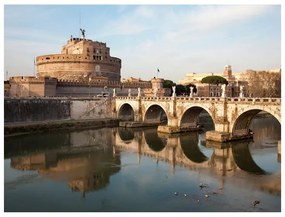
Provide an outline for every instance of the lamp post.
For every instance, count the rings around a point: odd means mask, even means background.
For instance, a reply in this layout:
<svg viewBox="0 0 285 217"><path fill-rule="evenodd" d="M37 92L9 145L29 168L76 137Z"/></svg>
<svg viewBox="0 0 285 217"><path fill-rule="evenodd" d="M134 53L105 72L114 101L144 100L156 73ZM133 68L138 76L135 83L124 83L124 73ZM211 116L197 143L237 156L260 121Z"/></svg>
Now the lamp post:
<svg viewBox="0 0 285 217"><path fill-rule="evenodd" d="M89 85L89 98L90 96L90 85L91 77L89 77L89 83L88 81Z"/></svg>

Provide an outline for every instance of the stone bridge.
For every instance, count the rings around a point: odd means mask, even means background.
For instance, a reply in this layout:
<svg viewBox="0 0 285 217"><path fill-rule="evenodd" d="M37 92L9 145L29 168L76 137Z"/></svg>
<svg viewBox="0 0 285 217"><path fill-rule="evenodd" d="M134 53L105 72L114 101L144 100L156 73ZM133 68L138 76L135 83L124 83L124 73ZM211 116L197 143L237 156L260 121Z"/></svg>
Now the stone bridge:
<svg viewBox="0 0 285 217"><path fill-rule="evenodd" d="M281 125L281 98L229 98L207 97L146 97L138 96L136 97L113 97L112 106L113 117L118 118L123 121L128 121L132 123L131 126L138 126L154 124L158 124L158 131L164 133L176 133L197 130L199 127L199 115L203 112L207 112L211 118L213 122L215 130L206 132L206 139L215 141L224 142L239 139L248 138L252 136L249 128L251 121L256 114L262 111L270 114L278 120Z"/></svg>

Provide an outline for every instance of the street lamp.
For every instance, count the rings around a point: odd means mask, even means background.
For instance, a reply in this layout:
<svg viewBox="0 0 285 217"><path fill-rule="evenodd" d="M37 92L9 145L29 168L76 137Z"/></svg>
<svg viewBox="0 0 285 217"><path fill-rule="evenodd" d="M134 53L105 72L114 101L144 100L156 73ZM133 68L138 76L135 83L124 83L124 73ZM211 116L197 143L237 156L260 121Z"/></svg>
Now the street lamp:
<svg viewBox="0 0 285 217"><path fill-rule="evenodd" d="M89 85L89 98L90 96L90 85L91 77L89 77L89 83L88 81Z"/></svg>

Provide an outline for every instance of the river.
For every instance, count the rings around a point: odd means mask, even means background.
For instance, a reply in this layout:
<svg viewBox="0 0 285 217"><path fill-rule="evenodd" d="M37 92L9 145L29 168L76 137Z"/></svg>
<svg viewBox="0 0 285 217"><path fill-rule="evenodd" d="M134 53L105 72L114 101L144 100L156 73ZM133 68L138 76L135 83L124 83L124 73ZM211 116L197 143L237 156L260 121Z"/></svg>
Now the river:
<svg viewBox="0 0 285 217"><path fill-rule="evenodd" d="M218 143L205 141L205 132L196 132L173 135L158 134L155 128L136 129L112 128L93 129L77 131L53 131L42 133L4 137L4 212L56 212L60 211L69 212L77 211L84 212L119 212L123 211L146 212L257 212L281 212L281 157L278 153L277 141L281 139L281 127L279 122L271 117L261 117L253 120L251 126L254 136L253 140L247 140L229 143Z"/></svg>

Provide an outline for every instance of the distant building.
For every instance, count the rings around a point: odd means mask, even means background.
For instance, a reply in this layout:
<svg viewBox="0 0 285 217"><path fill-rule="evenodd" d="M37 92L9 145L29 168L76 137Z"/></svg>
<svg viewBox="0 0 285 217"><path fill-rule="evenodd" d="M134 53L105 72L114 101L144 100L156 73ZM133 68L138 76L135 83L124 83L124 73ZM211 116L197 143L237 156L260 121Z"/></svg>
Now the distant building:
<svg viewBox="0 0 285 217"><path fill-rule="evenodd" d="M163 88L164 79L160 78L153 77L155 78L151 79L151 84L152 84L151 88L144 89L144 95L146 96L153 97L157 97L170 96L171 92L172 91L168 88Z"/></svg>
<svg viewBox="0 0 285 217"><path fill-rule="evenodd" d="M214 75L223 77L228 80L228 84L226 88L226 96L231 97L239 96L239 90L241 85L245 85L244 82L238 80L234 77L232 73L232 69L230 65L225 65L223 73L190 73L186 74L186 78L178 82L183 85L193 84L195 85L197 89L197 94L196 92L195 96L206 97L206 96L215 97L220 97L222 93L221 85L212 85L201 83L201 80L205 77Z"/></svg>
<svg viewBox="0 0 285 217"><path fill-rule="evenodd" d="M106 43L85 39L85 36L81 38L75 38L71 37L67 42L67 44L63 46L61 54L53 54L40 56L36 57L37 77L52 77L56 78L60 80L71 80L82 81L92 79L92 80L101 77L101 80L104 79L111 81L120 81L121 77L121 59L114 57L110 57L110 48L106 46Z"/></svg>

